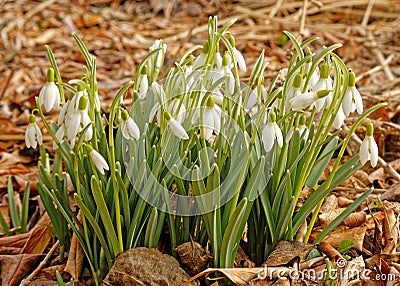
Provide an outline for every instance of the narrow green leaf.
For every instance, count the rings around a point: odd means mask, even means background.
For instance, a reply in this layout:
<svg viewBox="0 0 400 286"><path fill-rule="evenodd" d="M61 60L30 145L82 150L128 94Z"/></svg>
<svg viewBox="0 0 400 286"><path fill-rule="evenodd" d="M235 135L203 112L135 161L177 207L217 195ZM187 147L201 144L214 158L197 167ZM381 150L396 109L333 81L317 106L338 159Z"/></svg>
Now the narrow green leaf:
<svg viewBox="0 0 400 286"><path fill-rule="evenodd" d="M12 178L10 175L8 178L7 193L8 191L8 202L10 215L13 227L19 227L20 225L20 212L16 204L15 203L14 196L14 192L12 182Z"/></svg>
<svg viewBox="0 0 400 286"><path fill-rule="evenodd" d="M116 233L113 222L112 222L110 214L105 202L99 183L95 176L92 176L91 181L91 186L94 198L98 208L98 211L100 215L111 244L115 255L116 255L123 251L120 247L118 241Z"/></svg>
<svg viewBox="0 0 400 286"><path fill-rule="evenodd" d="M27 223L28 219L29 205L30 185L30 183L28 180L27 186L26 184L25 191L23 197L22 205L21 224L21 232L25 233L26 231Z"/></svg>

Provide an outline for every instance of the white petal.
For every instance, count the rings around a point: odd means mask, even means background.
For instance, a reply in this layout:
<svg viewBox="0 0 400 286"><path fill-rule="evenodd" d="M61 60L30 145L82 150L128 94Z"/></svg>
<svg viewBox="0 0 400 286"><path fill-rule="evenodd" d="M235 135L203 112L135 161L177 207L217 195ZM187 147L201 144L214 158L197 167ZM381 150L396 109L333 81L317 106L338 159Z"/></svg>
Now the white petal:
<svg viewBox="0 0 400 286"><path fill-rule="evenodd" d="M283 138L282 133L279 127L275 121L273 124L272 122L272 124L274 128L275 137L277 141L279 147L282 147L283 145Z"/></svg>
<svg viewBox="0 0 400 286"><path fill-rule="evenodd" d="M70 120L64 123L67 125L68 132L68 137L70 140L74 140L79 131L80 125L80 115L79 113L75 113Z"/></svg>
<svg viewBox="0 0 400 286"><path fill-rule="evenodd" d="M352 93L350 89L348 89L344 97L342 104L344 114L347 116L350 114L352 106L352 97L353 99Z"/></svg>
<svg viewBox="0 0 400 286"><path fill-rule="evenodd" d="M287 134L285 139L286 143L289 143L293 135L294 131L294 127L291 127Z"/></svg>
<svg viewBox="0 0 400 286"><path fill-rule="evenodd" d="M203 121L204 135L206 140L209 140L213 132L214 126L214 119L213 110L210 108L206 108L204 111L203 117Z"/></svg>
<svg viewBox="0 0 400 286"><path fill-rule="evenodd" d="M65 130L64 123L57 131L55 135L55 136L59 142L61 144L62 144L64 140ZM53 142L53 149L56 150L58 149L58 146L54 140Z"/></svg>
<svg viewBox="0 0 400 286"><path fill-rule="evenodd" d="M369 150L369 146L367 138L365 138L361 144L360 147L360 160L362 165L364 165L370 158Z"/></svg>
<svg viewBox="0 0 400 286"><path fill-rule="evenodd" d="M156 114L160 109L160 105L157 101L152 108L149 114L149 119L147 119L151 122L152 122L154 117Z"/></svg>
<svg viewBox="0 0 400 286"><path fill-rule="evenodd" d="M180 124L173 118L171 118L171 120L168 124L171 130L178 138L186 140L190 138L189 137L187 133L184 128L183 128L181 124Z"/></svg>
<svg viewBox="0 0 400 286"><path fill-rule="evenodd" d="M139 128L135 122L131 117L129 117L126 124L127 124L127 128L131 137L135 139L139 139L140 137L140 132Z"/></svg>
<svg viewBox="0 0 400 286"><path fill-rule="evenodd" d="M264 147L266 151L267 152L271 150L274 144L274 126L273 128L272 124L268 123L264 128L262 134L262 139Z"/></svg>
<svg viewBox="0 0 400 286"><path fill-rule="evenodd" d="M34 148L36 148L32 146L36 143L35 141L35 137L34 130L32 128L32 124L29 124L25 132L25 142L28 148L32 147Z"/></svg>
<svg viewBox="0 0 400 286"><path fill-rule="evenodd" d="M40 128L35 124L34 126L35 130L35 133L37 141L40 144L38 145L42 145L43 144L42 135ZM36 140L35 141L36 143Z"/></svg>
<svg viewBox="0 0 400 286"><path fill-rule="evenodd" d="M100 153L94 150L92 150L89 154L93 162L100 173L104 175L105 173L104 169L105 170L109 170L109 167L107 163Z"/></svg>
<svg viewBox="0 0 400 286"><path fill-rule="evenodd" d="M343 124L346 117L341 106L340 106L338 111L335 117L333 125L336 129L339 129L342 125Z"/></svg>
<svg viewBox="0 0 400 286"><path fill-rule="evenodd" d="M139 84L138 82L139 88L139 99L142 100L144 99L147 93L148 87L148 80L147 75L141 76L143 75L139 76Z"/></svg>
<svg viewBox="0 0 400 286"><path fill-rule="evenodd" d="M246 65L245 60L242 54L234 47L233 50L234 53L239 67L243 72L246 72Z"/></svg>
<svg viewBox="0 0 400 286"><path fill-rule="evenodd" d="M370 154L371 166L374 167L377 165L379 155L378 152L378 148L377 144L374 139L373 136L369 136L367 139L369 143L369 150Z"/></svg>
<svg viewBox="0 0 400 286"><path fill-rule="evenodd" d="M220 123L221 117L221 111L216 108L213 111L214 119L214 123L215 133L218 134L219 134L221 127L221 121Z"/></svg>
<svg viewBox="0 0 400 286"><path fill-rule="evenodd" d="M357 113L362 114L363 112L363 105L362 98L358 90L354 87L353 94L353 99L356 107Z"/></svg>
<svg viewBox="0 0 400 286"><path fill-rule="evenodd" d="M195 70L199 68L204 66L205 62L206 62L207 56L207 55L202 53L194 60L193 69Z"/></svg>
<svg viewBox="0 0 400 286"><path fill-rule="evenodd" d="M257 88L256 88L251 91L249 96L248 99L246 106L246 109L250 109L255 105L256 105L258 101Z"/></svg>
<svg viewBox="0 0 400 286"><path fill-rule="evenodd" d="M307 93L299 95L293 98L289 101L292 108L295 111L304 109L308 107L313 103L317 101L318 102L316 95L314 92L309 92L311 93Z"/></svg>
<svg viewBox="0 0 400 286"><path fill-rule="evenodd" d="M64 122L67 109L68 109L68 106L70 102L68 100L61 109L59 114L58 121L58 125L60 125Z"/></svg>

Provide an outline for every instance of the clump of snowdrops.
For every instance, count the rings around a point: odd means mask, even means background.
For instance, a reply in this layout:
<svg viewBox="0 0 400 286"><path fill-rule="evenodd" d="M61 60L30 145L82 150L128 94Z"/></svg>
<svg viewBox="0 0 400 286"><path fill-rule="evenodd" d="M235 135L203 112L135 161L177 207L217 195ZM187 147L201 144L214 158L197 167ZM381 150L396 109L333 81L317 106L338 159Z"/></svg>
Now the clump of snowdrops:
<svg viewBox="0 0 400 286"><path fill-rule="evenodd" d="M307 228L304 241L308 240L324 198L337 186L369 161L375 167L378 159L378 149L373 137L373 125L366 117L384 104L379 104L364 112L362 98L355 85L355 75L334 52L341 44L324 47L319 54L313 54L309 46L316 38L299 43L293 35L285 31L294 47L289 67L277 74L268 87L265 86L264 72L268 65L262 52L253 67L248 67L229 30L233 20L218 30L217 17L209 18L208 37L203 46L195 46L187 50L163 78L159 78L167 51L167 44L157 39L136 70L133 80L125 84L115 96L108 114L102 112L96 76L96 58L90 54L77 34L73 35L86 61L81 78L64 83L51 49L46 47L51 65L48 71L46 83L40 92L30 118L26 136L26 146L35 148L40 144L39 179L39 193L53 223L52 230L60 242L62 252L68 249L71 239L71 230L81 244L96 283L100 283L107 273L115 256L127 249L139 246L157 247L162 232L167 232L172 247L192 239L200 243L213 257L215 267L232 267L240 240L247 239L250 258L260 265L280 239L292 240L300 228ZM367 123L367 132L358 154L342 164L342 159L351 135L362 122ZM37 114L53 139L55 152L50 164L49 156L42 144L41 131L36 124ZM361 203L372 190L368 190L315 239L316 244ZM342 124L353 111L360 115L343 139L339 140ZM301 192L305 185L315 190L300 207L296 207ZM72 182L77 209L71 208L67 186L68 179ZM328 178L323 181L319 179L335 153L335 162ZM59 110L58 122L48 122L44 112ZM133 102L130 106L124 105L123 97L128 93L132 94ZM250 77L241 81L239 73L249 71ZM242 237L246 228L248 236Z"/></svg>

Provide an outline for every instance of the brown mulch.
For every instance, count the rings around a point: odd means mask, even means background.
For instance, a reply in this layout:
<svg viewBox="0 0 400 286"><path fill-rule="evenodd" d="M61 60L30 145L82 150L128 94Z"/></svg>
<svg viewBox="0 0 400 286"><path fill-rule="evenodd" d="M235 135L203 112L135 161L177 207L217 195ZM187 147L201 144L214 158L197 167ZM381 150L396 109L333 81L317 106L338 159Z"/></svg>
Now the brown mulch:
<svg viewBox="0 0 400 286"><path fill-rule="evenodd" d="M272 1L176 0L169 1L157 0L145 1L81 0L61 1L51 0L39 1L18 0L1 2L0 8L0 197L5 193L8 175L13 175L15 189L22 192L28 179L37 183L37 150L26 149L24 139L24 131L28 122L28 115L44 81L49 64L44 45L51 46L65 82L82 76L84 60L70 33L77 32L97 60L99 90L104 110L108 110L111 100L119 88L134 77L135 69L155 39L162 38L168 44L167 65L172 66L176 58L191 46L204 43L206 38L208 15L218 15L221 25L236 17L237 21L230 29L235 36L238 48L242 50L250 67L254 62L263 49L269 62L266 74L267 82L278 69L287 67L291 45L278 46L277 41L283 30L288 30L300 38L315 36L320 38L315 47L340 43L344 45L337 52L358 77L357 85L367 107L382 101L388 102L388 107L380 110L373 117L380 153L383 159L375 170L366 166L345 184L337 189L336 193L352 199L371 186L377 187L371 198L383 195L393 201L399 200L400 144L400 4L395 0L363 0L351 1L329 0L311 0L307 1L285 0ZM357 139L348 148L350 154L358 151ZM45 135L45 146L50 146L50 137ZM365 131L361 127L357 133L362 138ZM32 193L36 195L34 183ZM348 123L352 122L355 118L349 118ZM54 112L50 117L57 118ZM35 226L35 219L30 223Z"/></svg>

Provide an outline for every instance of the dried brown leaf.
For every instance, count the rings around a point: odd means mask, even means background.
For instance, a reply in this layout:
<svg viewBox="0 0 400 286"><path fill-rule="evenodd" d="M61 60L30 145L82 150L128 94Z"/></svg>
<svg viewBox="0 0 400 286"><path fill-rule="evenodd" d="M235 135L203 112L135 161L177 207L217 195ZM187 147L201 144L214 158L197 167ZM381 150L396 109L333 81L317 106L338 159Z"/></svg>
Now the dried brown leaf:
<svg viewBox="0 0 400 286"><path fill-rule="evenodd" d="M304 244L303 242L295 241L280 241L276 246L264 264L271 266L279 266L284 265L288 263L294 259L294 258L299 257L301 262L305 259L310 251L315 247L311 244Z"/></svg>
<svg viewBox="0 0 400 286"><path fill-rule="evenodd" d="M396 249L398 244L399 237L398 228L399 223L398 219L395 214L393 209L385 207L384 233L385 241L385 246L382 252L382 253L386 254L390 254L397 250Z"/></svg>
<svg viewBox="0 0 400 286"><path fill-rule="evenodd" d="M366 220L367 215L366 213L362 211L363 212L358 212L352 213L346 218L343 221L344 224L349 227L354 227L361 226Z"/></svg>
<svg viewBox="0 0 400 286"><path fill-rule="evenodd" d="M84 257L84 253L82 248L79 242L78 241L77 237L74 232L71 241L70 249L69 251L68 258L64 271L69 273L75 279L73 280L78 280L79 277L82 270L82 268Z"/></svg>
<svg viewBox="0 0 400 286"><path fill-rule="evenodd" d="M14 286L19 285L20 281L33 269L39 264L42 259L43 259L44 255L34 254L20 254L18 255L0 255L1 273L2 285Z"/></svg>
<svg viewBox="0 0 400 286"><path fill-rule="evenodd" d="M52 237L52 234L48 226L44 225L41 225L31 230L30 235L23 248L21 252L21 253L32 254L42 254L47 247Z"/></svg>
<svg viewBox="0 0 400 286"><path fill-rule="evenodd" d="M337 248L341 241L346 240L350 240L354 242L354 244L353 248L358 249L356 250L362 251L363 243L367 227L366 225L361 225L363 226L350 228L342 229L335 230L325 237L324 241L328 242L330 244L334 247Z"/></svg>
<svg viewBox="0 0 400 286"><path fill-rule="evenodd" d="M131 249L118 255L115 259L114 264L107 276L103 282L103 285L180 285L189 279L190 277L180 266L176 259L171 256L162 253L156 249L150 249L142 247ZM197 282L193 282L186 285L198 285Z"/></svg>

